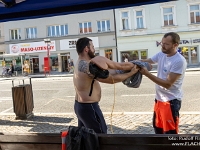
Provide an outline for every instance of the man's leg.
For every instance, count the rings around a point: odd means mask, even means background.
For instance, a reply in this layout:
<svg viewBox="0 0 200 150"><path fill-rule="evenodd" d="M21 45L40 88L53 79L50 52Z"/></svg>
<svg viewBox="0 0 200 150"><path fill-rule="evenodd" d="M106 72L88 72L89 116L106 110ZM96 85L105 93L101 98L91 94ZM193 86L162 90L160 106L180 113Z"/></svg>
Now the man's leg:
<svg viewBox="0 0 200 150"><path fill-rule="evenodd" d="M153 121L153 125L155 133L156 134L163 134L163 127L161 117L158 103L160 102L156 100L155 101L154 108Z"/></svg>
<svg viewBox="0 0 200 150"><path fill-rule="evenodd" d="M172 130L170 130L164 133L169 134L173 134L175 131L175 134L178 134L179 130L178 125L179 127L179 113L181 106L181 101L180 101L176 99L175 100L171 100L170 103L171 113L173 118L175 129L175 130L170 131Z"/></svg>
<svg viewBox="0 0 200 150"><path fill-rule="evenodd" d="M80 103L76 101L75 102L75 112L78 118L83 124L86 128L88 128L92 129L97 133L107 133L107 127L102 113L99 107L98 103Z"/></svg>
<svg viewBox="0 0 200 150"><path fill-rule="evenodd" d="M84 126L84 125L81 120L78 119L78 127L80 127Z"/></svg>
<svg viewBox="0 0 200 150"><path fill-rule="evenodd" d="M181 106L181 102L177 100L172 100L168 102L161 102L161 106L160 104L159 106L161 110L161 115L163 123L163 128L164 134L178 134L179 115L179 111Z"/></svg>

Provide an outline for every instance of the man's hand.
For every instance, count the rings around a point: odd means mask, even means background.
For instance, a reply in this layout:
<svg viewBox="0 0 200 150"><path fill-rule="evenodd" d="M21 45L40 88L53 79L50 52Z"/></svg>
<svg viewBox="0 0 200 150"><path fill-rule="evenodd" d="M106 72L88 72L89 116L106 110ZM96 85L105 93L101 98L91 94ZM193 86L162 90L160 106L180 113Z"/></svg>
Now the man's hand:
<svg viewBox="0 0 200 150"><path fill-rule="evenodd" d="M152 70L152 64L149 63L150 70Z"/></svg>
<svg viewBox="0 0 200 150"><path fill-rule="evenodd" d="M149 72L146 67L141 67L139 70L143 75L147 75Z"/></svg>
<svg viewBox="0 0 200 150"><path fill-rule="evenodd" d="M136 65L134 65L134 67L129 71L133 74L137 73L140 68Z"/></svg>

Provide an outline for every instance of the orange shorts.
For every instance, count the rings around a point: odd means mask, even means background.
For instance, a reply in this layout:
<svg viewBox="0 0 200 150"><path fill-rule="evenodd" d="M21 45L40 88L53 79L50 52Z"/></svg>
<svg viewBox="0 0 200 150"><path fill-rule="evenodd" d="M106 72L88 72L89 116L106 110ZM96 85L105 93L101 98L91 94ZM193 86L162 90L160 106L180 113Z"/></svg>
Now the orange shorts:
<svg viewBox="0 0 200 150"><path fill-rule="evenodd" d="M181 101L175 99L167 102L162 102L158 100L155 100L154 111L153 122L153 126L156 134L178 134L179 116L179 112L181 105Z"/></svg>

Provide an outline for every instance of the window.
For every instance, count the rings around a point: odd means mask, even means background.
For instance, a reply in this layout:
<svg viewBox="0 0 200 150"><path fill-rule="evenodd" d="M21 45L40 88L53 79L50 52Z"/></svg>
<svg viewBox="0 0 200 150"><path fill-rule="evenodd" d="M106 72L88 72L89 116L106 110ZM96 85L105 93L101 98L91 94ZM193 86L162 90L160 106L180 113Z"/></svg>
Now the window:
<svg viewBox="0 0 200 150"><path fill-rule="evenodd" d="M129 21L128 12L122 12L122 30L126 30L130 29L129 26Z"/></svg>
<svg viewBox="0 0 200 150"><path fill-rule="evenodd" d="M26 28L26 39L30 39L37 38L37 28Z"/></svg>
<svg viewBox="0 0 200 150"><path fill-rule="evenodd" d="M13 40L17 40L21 39L21 30L19 29L14 29L10 30L10 39Z"/></svg>
<svg viewBox="0 0 200 150"><path fill-rule="evenodd" d="M103 32L110 31L110 20L104 20L102 21L97 21L97 24L98 32Z"/></svg>
<svg viewBox="0 0 200 150"><path fill-rule="evenodd" d="M144 28L143 19L143 12L141 11L136 11L136 16L137 28Z"/></svg>
<svg viewBox="0 0 200 150"><path fill-rule="evenodd" d="M68 25L66 24L67 25L62 25L48 26L48 30L47 33L48 31L48 36L51 37L60 36L64 36L68 35Z"/></svg>
<svg viewBox="0 0 200 150"><path fill-rule="evenodd" d="M190 19L191 23L200 23L200 5L190 5Z"/></svg>
<svg viewBox="0 0 200 150"><path fill-rule="evenodd" d="M79 23L79 33L91 33L92 31L92 29L91 22L82 22L84 23Z"/></svg>
<svg viewBox="0 0 200 150"><path fill-rule="evenodd" d="M173 8L171 7L169 8L163 8L163 14L164 22L164 26L174 25L173 16Z"/></svg>

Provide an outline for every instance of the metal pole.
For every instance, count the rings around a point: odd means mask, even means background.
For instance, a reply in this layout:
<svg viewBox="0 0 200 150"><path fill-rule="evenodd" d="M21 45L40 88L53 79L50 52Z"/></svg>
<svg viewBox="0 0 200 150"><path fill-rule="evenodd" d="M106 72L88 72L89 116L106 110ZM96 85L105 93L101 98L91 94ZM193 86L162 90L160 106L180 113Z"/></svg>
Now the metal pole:
<svg viewBox="0 0 200 150"><path fill-rule="evenodd" d="M47 46L48 54L48 59L49 71L49 76L50 74L50 48L49 50L50 44L48 42Z"/></svg>
<svg viewBox="0 0 200 150"><path fill-rule="evenodd" d="M118 47L117 36L116 23L116 18L115 9L113 9L114 21L115 37L116 51L117 62L119 62L118 55Z"/></svg>
<svg viewBox="0 0 200 150"><path fill-rule="evenodd" d="M23 58L21 54L21 58L22 70L22 76L23 74Z"/></svg>

